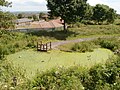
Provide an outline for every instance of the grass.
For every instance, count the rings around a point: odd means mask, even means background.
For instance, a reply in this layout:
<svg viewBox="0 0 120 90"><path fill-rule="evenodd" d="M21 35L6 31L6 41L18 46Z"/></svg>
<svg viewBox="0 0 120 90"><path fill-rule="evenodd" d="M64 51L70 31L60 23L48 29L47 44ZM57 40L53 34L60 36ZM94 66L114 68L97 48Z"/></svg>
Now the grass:
<svg viewBox="0 0 120 90"><path fill-rule="evenodd" d="M8 56L7 55L7 60L8 60L12 61L15 66L20 67L26 70L26 73L25 73L28 78L30 78L34 76L37 70L38 71L45 71L53 68L64 67L76 66L76 65L88 67L88 68L98 63L105 63L105 61L113 55L112 51L106 49L102 49L98 48L100 49L96 49L92 52L80 53L76 52L72 53L68 52L63 52L58 50L54 50L47 53L42 52L38 52L31 50L24 50L20 52L14 53L16 54L12 54Z"/></svg>
<svg viewBox="0 0 120 90"><path fill-rule="evenodd" d="M116 35L120 36L120 26L118 25L83 25L77 28L76 27L68 28L68 32L66 33L62 30L50 31L46 31L44 30L36 33L36 32L34 33L33 31L31 34L36 36L41 37L41 36L45 38L51 38L57 40L67 40L80 38L89 37L93 37L108 36L118 36Z"/></svg>

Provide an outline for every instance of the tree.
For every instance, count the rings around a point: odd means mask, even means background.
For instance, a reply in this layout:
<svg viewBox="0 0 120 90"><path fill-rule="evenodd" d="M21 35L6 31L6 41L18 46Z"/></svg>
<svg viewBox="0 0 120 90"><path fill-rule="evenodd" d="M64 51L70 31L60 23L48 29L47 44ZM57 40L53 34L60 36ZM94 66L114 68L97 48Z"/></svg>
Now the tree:
<svg viewBox="0 0 120 90"><path fill-rule="evenodd" d="M43 16L46 14L42 12L40 13L39 14L39 19L42 19L42 15Z"/></svg>
<svg viewBox="0 0 120 90"><path fill-rule="evenodd" d="M93 7L88 4L87 3L86 12L84 15L84 19L82 20L91 20L93 15Z"/></svg>
<svg viewBox="0 0 120 90"><path fill-rule="evenodd" d="M38 17L35 15L33 15L33 20L35 21L39 21Z"/></svg>
<svg viewBox="0 0 120 90"><path fill-rule="evenodd" d="M0 18L1 16L0 21L0 29L13 29L15 26L13 21L15 18L16 17L12 14L8 12L4 12L0 11Z"/></svg>
<svg viewBox="0 0 120 90"><path fill-rule="evenodd" d="M19 19L23 18L23 16L20 12L17 17Z"/></svg>
<svg viewBox="0 0 120 90"><path fill-rule="evenodd" d="M108 23L113 23L113 22L115 18L116 14L115 10L106 5L101 4L97 4L93 9L93 20L94 20L99 24L104 22L105 21L110 22Z"/></svg>
<svg viewBox="0 0 120 90"><path fill-rule="evenodd" d="M11 6L11 2L9 2L5 0L0 0L0 6L4 6L7 7Z"/></svg>
<svg viewBox="0 0 120 90"><path fill-rule="evenodd" d="M3 12L0 7L0 29L7 29L14 28L14 26L15 26L13 21L15 18L16 17L12 14L8 12ZM11 5L11 1L9 4L9 2L4 0L0 0L0 6L10 7Z"/></svg>
<svg viewBox="0 0 120 90"><path fill-rule="evenodd" d="M107 19L108 17L107 22L109 23L113 23L114 22L116 17L117 17L116 11L114 9L110 8L107 14Z"/></svg>
<svg viewBox="0 0 120 90"><path fill-rule="evenodd" d="M65 23L70 23L78 21L81 21L83 19L87 5L87 3L86 5L87 0L47 0L48 3L47 6L50 11L50 13L49 11L50 16L55 16L60 17L64 20L64 29L66 32L66 24Z"/></svg>

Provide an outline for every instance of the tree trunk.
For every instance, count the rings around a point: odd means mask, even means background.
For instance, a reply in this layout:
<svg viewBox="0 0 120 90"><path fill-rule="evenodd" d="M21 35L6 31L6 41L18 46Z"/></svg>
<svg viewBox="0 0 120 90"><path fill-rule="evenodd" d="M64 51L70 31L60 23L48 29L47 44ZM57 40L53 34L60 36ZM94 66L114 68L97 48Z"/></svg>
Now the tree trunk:
<svg viewBox="0 0 120 90"><path fill-rule="evenodd" d="M67 32L66 25L65 19L64 21L64 31Z"/></svg>

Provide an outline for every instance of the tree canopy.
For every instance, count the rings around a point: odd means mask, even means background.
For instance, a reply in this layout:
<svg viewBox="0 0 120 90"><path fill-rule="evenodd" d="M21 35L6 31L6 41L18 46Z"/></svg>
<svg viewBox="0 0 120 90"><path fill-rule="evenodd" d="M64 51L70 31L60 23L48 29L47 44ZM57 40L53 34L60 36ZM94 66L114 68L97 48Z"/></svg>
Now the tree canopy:
<svg viewBox="0 0 120 90"><path fill-rule="evenodd" d="M39 20L38 16L34 15L32 16L34 21L39 21Z"/></svg>
<svg viewBox="0 0 120 90"><path fill-rule="evenodd" d="M108 6L106 5L101 4L97 4L93 9L93 18L92 16L93 20L94 20L98 23L103 23L103 21L107 21L109 23L115 22L114 21L116 15L116 11Z"/></svg>
<svg viewBox="0 0 120 90"><path fill-rule="evenodd" d="M23 18L23 14L19 13L17 16L18 20L19 19Z"/></svg>
<svg viewBox="0 0 120 90"><path fill-rule="evenodd" d="M11 6L11 2L9 2L5 0L0 0L0 6L7 6L5 7Z"/></svg>
<svg viewBox="0 0 120 90"><path fill-rule="evenodd" d="M106 24L111 23L113 23L115 19L116 15L116 11L112 8L109 7L109 6L101 4L97 4L95 7L91 6L87 3L87 0L47 0L48 3L47 6L50 11L49 12L50 16L52 17L56 16L57 17L62 17L60 18L64 20L64 31L65 29L65 23L69 23L80 22L83 20L90 20L88 21L92 20L95 21L96 24L102 24L104 22L108 23Z"/></svg>
<svg viewBox="0 0 120 90"><path fill-rule="evenodd" d="M5 29L14 28L14 24L13 20L15 19L15 16L12 14L8 12L3 12L1 8L0 9L0 29ZM9 2L4 0L0 0L0 6L10 7L11 6L11 2Z"/></svg>
<svg viewBox="0 0 120 90"><path fill-rule="evenodd" d="M87 5L87 0L47 0L48 3L47 6L50 11L50 13L49 11L50 16L54 16L61 17L64 21L64 31L65 29L65 23L70 23L78 21L81 21L83 19Z"/></svg>

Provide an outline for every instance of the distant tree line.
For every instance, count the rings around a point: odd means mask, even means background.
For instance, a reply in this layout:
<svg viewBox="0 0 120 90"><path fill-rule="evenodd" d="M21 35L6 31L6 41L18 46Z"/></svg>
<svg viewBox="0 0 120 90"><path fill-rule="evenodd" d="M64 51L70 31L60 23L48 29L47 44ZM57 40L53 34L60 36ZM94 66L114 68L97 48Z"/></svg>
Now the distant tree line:
<svg viewBox="0 0 120 90"><path fill-rule="evenodd" d="M47 14L44 14L46 13L41 12L37 15L38 14L31 14L25 15L22 13L18 13L20 14L16 15L18 19L25 18L33 19L34 21L38 21L44 18L42 17Z"/></svg>
<svg viewBox="0 0 120 90"><path fill-rule="evenodd" d="M112 8L109 7L109 6L101 4L97 4L96 6L90 6L87 2L87 0L58 0L60 1L56 0L47 0L48 3L47 6L50 11L49 12L50 16L53 17L55 16L60 17L64 20L64 30L66 30L66 26L65 23L72 23L79 22L83 22L90 23L88 22L93 21L95 25L96 24L103 24L104 22L108 24L113 23L116 17L116 11Z"/></svg>

